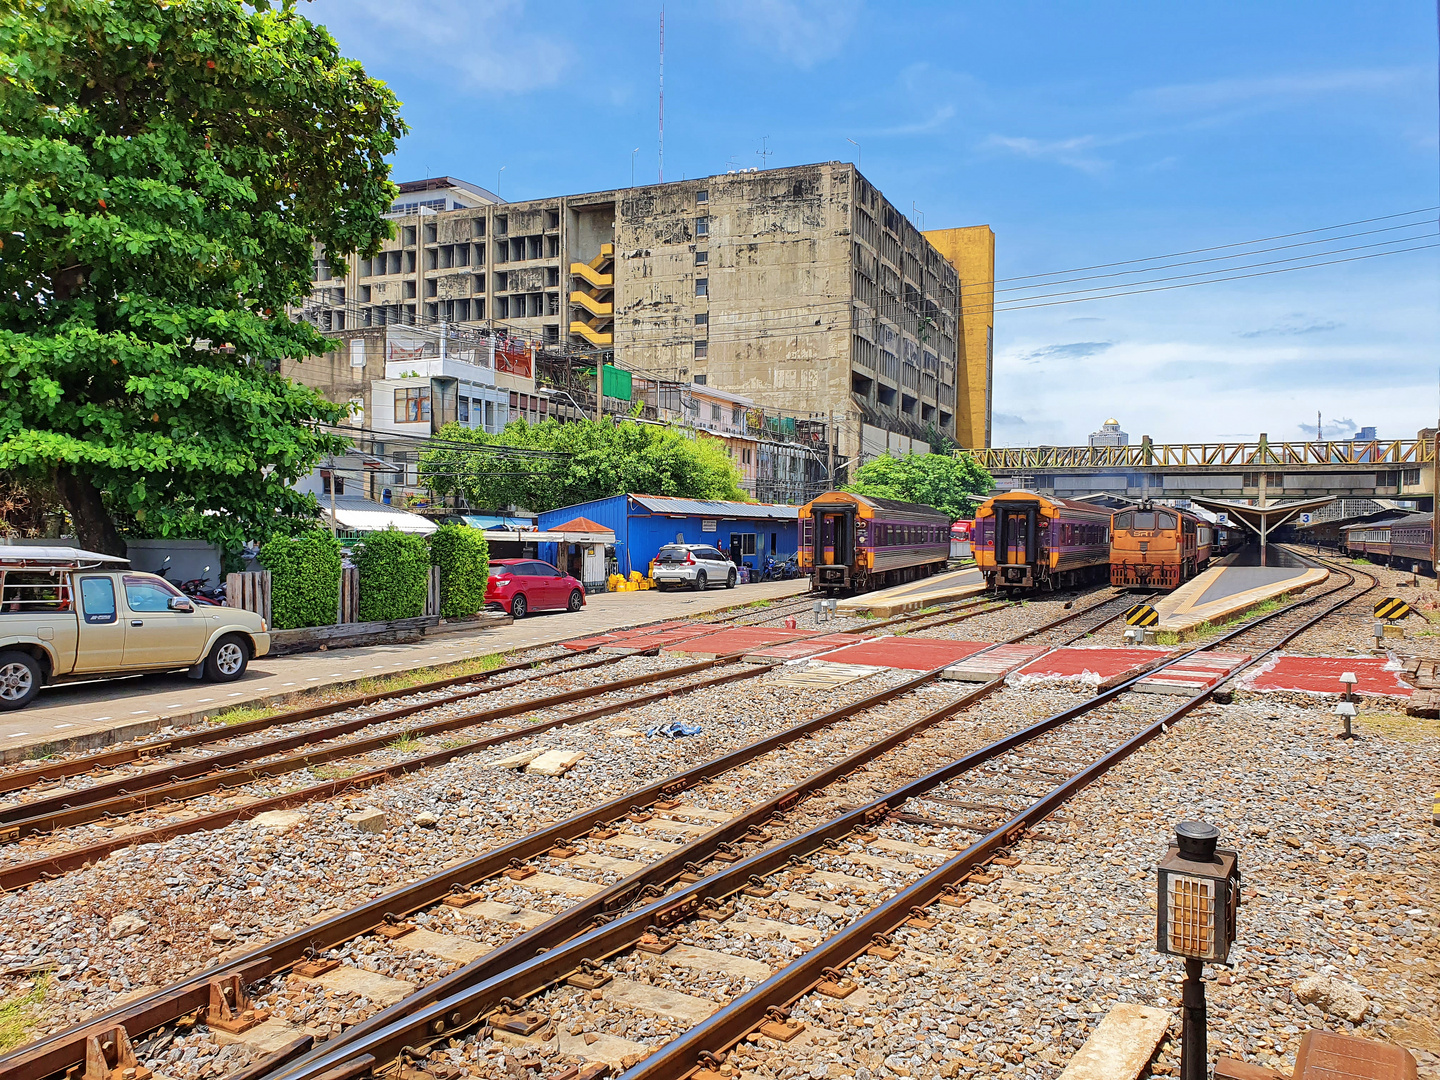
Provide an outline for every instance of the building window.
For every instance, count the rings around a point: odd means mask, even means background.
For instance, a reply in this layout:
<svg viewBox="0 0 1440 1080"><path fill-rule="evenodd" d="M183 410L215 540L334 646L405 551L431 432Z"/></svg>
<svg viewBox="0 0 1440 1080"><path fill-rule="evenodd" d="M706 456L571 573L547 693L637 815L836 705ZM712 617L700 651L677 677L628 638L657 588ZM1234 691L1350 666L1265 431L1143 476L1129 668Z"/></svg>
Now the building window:
<svg viewBox="0 0 1440 1080"><path fill-rule="evenodd" d="M693 382L697 385L706 385L708 380L708 376L704 374L698 374L693 376Z"/></svg>
<svg viewBox="0 0 1440 1080"><path fill-rule="evenodd" d="M695 219L695 235L698 237L708 236L708 217L702 216Z"/></svg>
<svg viewBox="0 0 1440 1080"><path fill-rule="evenodd" d="M697 313L694 317L694 324L697 326L708 326L708 313Z"/></svg>
<svg viewBox="0 0 1440 1080"><path fill-rule="evenodd" d="M695 261L696 265L708 265L708 251L704 250L700 250L695 253Z"/></svg>
<svg viewBox="0 0 1440 1080"><path fill-rule="evenodd" d="M470 422L470 398L462 396L458 398L458 421L467 424Z"/></svg>
<svg viewBox="0 0 1440 1080"><path fill-rule="evenodd" d="M322 473L322 493L327 496L332 495L332 484L334 496L343 496L345 492L345 483L342 477L334 476L332 482L332 475L329 473Z"/></svg>
<svg viewBox="0 0 1440 1080"><path fill-rule="evenodd" d="M698 297L708 297L708 278L697 278L695 282L695 295Z"/></svg>
<svg viewBox="0 0 1440 1080"><path fill-rule="evenodd" d="M708 355L708 341L702 340L698 340L694 342L694 356L698 359L706 358Z"/></svg>
<svg viewBox="0 0 1440 1080"><path fill-rule="evenodd" d="M710 407L710 418L712 422L721 422L721 408L719 404L712 403Z"/></svg>
<svg viewBox="0 0 1440 1080"><path fill-rule="evenodd" d="M735 426L742 425L744 417L742 408L736 405L732 410L731 424Z"/></svg>
<svg viewBox="0 0 1440 1080"><path fill-rule="evenodd" d="M700 204L704 204L708 203L708 190L700 190L696 192L696 202Z"/></svg>
<svg viewBox="0 0 1440 1080"><path fill-rule="evenodd" d="M429 421L431 417L431 393L429 388L408 388L395 390L394 409L397 422L414 422Z"/></svg>

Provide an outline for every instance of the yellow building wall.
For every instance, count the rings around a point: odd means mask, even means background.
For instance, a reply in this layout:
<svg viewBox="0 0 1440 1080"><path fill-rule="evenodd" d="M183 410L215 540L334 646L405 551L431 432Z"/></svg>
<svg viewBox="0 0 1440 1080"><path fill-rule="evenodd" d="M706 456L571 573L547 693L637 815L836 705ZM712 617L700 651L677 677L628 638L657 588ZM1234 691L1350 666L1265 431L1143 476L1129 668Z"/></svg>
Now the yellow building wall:
<svg viewBox="0 0 1440 1080"><path fill-rule="evenodd" d="M958 443L969 448L991 446L993 358L995 235L988 225L977 226L927 231L924 236L953 266L960 279L960 323L958 337L956 436Z"/></svg>

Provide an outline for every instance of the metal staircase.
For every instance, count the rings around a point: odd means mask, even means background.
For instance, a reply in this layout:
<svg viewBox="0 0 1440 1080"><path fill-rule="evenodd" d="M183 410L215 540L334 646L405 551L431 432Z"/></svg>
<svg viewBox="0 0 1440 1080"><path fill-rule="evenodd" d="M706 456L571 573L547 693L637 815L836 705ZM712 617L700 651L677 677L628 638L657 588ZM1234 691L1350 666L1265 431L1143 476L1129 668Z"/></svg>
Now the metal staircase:
<svg viewBox="0 0 1440 1080"><path fill-rule="evenodd" d="M569 300L578 310L572 311L570 333L600 347L612 347L614 340L614 277L613 273L614 255L613 244L604 244L597 256L588 263L571 262L570 272L575 281Z"/></svg>

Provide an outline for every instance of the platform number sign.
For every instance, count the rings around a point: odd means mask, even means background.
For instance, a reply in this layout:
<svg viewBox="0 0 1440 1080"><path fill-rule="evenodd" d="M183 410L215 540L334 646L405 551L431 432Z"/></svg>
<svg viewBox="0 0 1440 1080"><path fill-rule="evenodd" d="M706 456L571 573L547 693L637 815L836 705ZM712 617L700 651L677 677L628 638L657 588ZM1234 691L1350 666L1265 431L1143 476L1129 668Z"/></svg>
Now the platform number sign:
<svg viewBox="0 0 1440 1080"><path fill-rule="evenodd" d="M1159 620L1159 614L1153 607L1143 604L1138 604L1126 611L1124 618L1127 625L1145 627L1155 626Z"/></svg>
<svg viewBox="0 0 1440 1080"><path fill-rule="evenodd" d="M1312 523L1313 519L1313 514L1309 513L1301 513L1299 516L1299 523L1303 525L1308 525Z"/></svg>
<svg viewBox="0 0 1440 1080"><path fill-rule="evenodd" d="M1404 600L1392 597L1379 601L1375 606L1374 610L1376 618L1390 620L1399 620L1410 614L1412 609Z"/></svg>

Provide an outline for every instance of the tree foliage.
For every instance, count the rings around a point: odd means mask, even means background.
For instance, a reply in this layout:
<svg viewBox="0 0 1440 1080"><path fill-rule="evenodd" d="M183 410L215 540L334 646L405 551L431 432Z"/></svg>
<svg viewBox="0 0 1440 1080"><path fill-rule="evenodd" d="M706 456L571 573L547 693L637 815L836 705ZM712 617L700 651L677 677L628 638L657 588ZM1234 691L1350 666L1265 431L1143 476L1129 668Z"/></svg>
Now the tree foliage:
<svg viewBox="0 0 1440 1080"><path fill-rule="evenodd" d="M313 530L299 536L274 535L260 548L259 561L271 574L271 614L275 629L292 629L333 624L337 617L342 566L341 545L331 534L322 530Z"/></svg>
<svg viewBox="0 0 1440 1080"><path fill-rule="evenodd" d="M462 494L473 507L497 509L512 505L539 512L628 492L703 499L743 500L739 472L721 441L692 437L677 429L608 419L562 424L552 419L534 426L517 420L495 436L454 425L443 428L440 436L468 448L432 450L421 457L421 480L439 495ZM519 461L504 455L505 448L550 452L565 456Z"/></svg>
<svg viewBox="0 0 1440 1080"><path fill-rule="evenodd" d="M85 546L124 553L115 524L157 535L201 535L232 544L314 516L314 501L288 485L343 445L317 425L336 421L345 410L277 374L279 361L324 351L329 345L310 325L286 318L285 307L308 294L314 241L330 252L372 253L386 234L392 191L385 159L404 129L393 94L340 53L329 32L298 15L291 0L10 0L0 10L0 468L54 483Z"/></svg>
<svg viewBox="0 0 1440 1080"><path fill-rule="evenodd" d="M423 536L398 531L392 527L366 535L355 559L359 575L359 618L361 622L393 620L424 615L429 581L430 554Z"/></svg>
<svg viewBox="0 0 1440 1080"><path fill-rule="evenodd" d="M432 563L438 567L441 604L440 614L447 619L468 617L479 611L484 605L488 580L489 556L487 540L479 530L458 524L447 524L440 527L429 537Z"/></svg>
<svg viewBox="0 0 1440 1080"><path fill-rule="evenodd" d="M844 489L857 494L925 504L942 511L954 519L971 517L979 498L983 498L994 486L993 479L986 469L968 455L958 456L910 453L896 458L887 453L867 462L856 471L854 481Z"/></svg>

